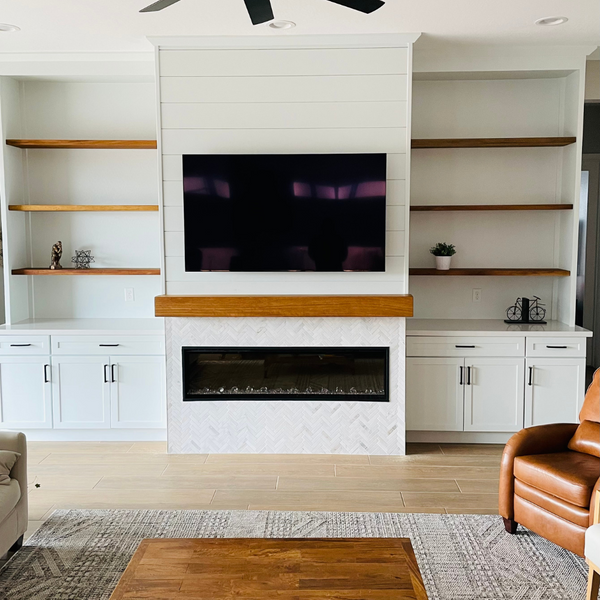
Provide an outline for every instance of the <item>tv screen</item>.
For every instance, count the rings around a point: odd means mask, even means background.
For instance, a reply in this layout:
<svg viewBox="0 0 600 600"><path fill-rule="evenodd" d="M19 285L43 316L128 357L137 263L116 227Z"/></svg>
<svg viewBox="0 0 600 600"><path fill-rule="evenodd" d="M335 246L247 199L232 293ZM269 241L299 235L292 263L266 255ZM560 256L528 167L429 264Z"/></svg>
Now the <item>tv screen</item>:
<svg viewBox="0 0 600 600"><path fill-rule="evenodd" d="M321 155L184 155L183 160L185 258L186 271L237 271L254 272L277 271L385 271L386 154L325 154Z"/></svg>

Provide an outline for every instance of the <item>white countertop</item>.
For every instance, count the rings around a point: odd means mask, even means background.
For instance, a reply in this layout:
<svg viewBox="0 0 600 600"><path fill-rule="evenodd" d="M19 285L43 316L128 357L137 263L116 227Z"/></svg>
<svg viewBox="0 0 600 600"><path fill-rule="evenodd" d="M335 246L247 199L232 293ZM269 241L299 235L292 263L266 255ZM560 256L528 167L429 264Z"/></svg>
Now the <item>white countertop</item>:
<svg viewBox="0 0 600 600"><path fill-rule="evenodd" d="M30 319L11 325L0 325L0 335L36 334L45 335L59 334L78 335L88 335L114 333L136 335L159 335L164 333L164 320L160 318L119 318L115 319Z"/></svg>
<svg viewBox="0 0 600 600"><path fill-rule="evenodd" d="M508 324L500 319L491 319L487 320L479 319L406 319L406 336L484 336L491 335L526 336L539 336L550 335L554 337L582 336L591 337L593 332L577 326L570 326L558 321L548 321L547 325L530 324L526 325Z"/></svg>

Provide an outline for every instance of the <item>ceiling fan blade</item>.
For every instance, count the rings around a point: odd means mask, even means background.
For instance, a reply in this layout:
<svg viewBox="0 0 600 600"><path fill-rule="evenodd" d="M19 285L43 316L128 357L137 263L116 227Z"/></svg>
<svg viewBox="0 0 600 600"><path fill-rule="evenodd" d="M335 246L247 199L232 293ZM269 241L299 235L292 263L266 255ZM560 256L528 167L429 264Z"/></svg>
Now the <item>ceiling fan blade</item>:
<svg viewBox="0 0 600 600"><path fill-rule="evenodd" d="M274 16L270 0L244 0L251 20L254 26L255 25L263 23L273 20Z"/></svg>
<svg viewBox="0 0 600 600"><path fill-rule="evenodd" d="M377 10L383 6L385 2L381 0L329 0L329 1L364 13L369 14Z"/></svg>
<svg viewBox="0 0 600 600"><path fill-rule="evenodd" d="M155 12L160 11L174 4L180 0L159 0L144 8L139 11L141 13L151 12Z"/></svg>

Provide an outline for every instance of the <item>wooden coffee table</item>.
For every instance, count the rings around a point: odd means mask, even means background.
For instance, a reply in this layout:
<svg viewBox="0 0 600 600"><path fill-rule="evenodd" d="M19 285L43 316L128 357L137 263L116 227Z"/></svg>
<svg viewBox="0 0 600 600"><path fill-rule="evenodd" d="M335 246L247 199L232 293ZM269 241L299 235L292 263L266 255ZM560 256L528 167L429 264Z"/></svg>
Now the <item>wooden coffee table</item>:
<svg viewBox="0 0 600 600"><path fill-rule="evenodd" d="M187 599L218 600L222 599L255 600L271 598L281 600L327 599L346 600L428 600L410 540L397 538L323 539L303 539L148 539L142 541L110 599L113 600L164 600Z"/></svg>

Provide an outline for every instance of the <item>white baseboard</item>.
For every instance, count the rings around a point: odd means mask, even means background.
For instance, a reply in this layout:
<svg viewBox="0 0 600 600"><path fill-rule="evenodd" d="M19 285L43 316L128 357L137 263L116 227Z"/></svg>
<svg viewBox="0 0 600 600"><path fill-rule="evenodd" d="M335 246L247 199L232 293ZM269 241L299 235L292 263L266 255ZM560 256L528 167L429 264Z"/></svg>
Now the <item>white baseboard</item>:
<svg viewBox="0 0 600 600"><path fill-rule="evenodd" d="M91 441L167 441L166 429L145 430L135 429L103 430L37 430L21 430L26 434L28 441L78 441L82 442ZM513 434L493 432L488 433L462 432L413 431L406 431L407 442L420 443L461 443L484 444L505 444Z"/></svg>
<svg viewBox="0 0 600 600"><path fill-rule="evenodd" d="M27 441L71 441L76 442L119 441L135 442L138 441L166 441L167 437L166 429L154 429L150 430L133 429L87 430L45 430L37 429L35 430L21 430L27 437Z"/></svg>
<svg viewBox="0 0 600 600"><path fill-rule="evenodd" d="M436 431L407 431L406 435L407 442L420 443L435 443L480 444L504 444L512 437L513 433L496 432L458 432Z"/></svg>

